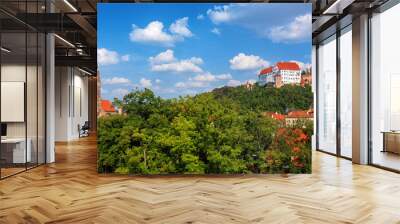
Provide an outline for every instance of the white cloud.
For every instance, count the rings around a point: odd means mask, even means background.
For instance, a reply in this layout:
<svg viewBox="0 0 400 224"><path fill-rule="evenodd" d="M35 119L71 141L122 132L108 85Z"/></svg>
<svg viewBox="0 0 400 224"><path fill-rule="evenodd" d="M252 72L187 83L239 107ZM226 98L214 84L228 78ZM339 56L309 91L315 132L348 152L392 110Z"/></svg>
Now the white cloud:
<svg viewBox="0 0 400 224"><path fill-rule="evenodd" d="M156 79L155 81L157 84L161 83L161 80L160 79Z"/></svg>
<svg viewBox="0 0 400 224"><path fill-rule="evenodd" d="M199 88L208 86L208 83L207 82L191 81L192 82L188 82L188 87Z"/></svg>
<svg viewBox="0 0 400 224"><path fill-rule="evenodd" d="M231 86L232 87L241 85L241 82L237 80L232 80L234 79L230 80L229 80L227 84L227 86Z"/></svg>
<svg viewBox="0 0 400 224"><path fill-rule="evenodd" d="M190 80L186 82L177 82L175 85L176 88L182 89L195 88L199 88L206 87L208 86L208 82L198 81Z"/></svg>
<svg viewBox="0 0 400 224"><path fill-rule="evenodd" d="M202 88L202 89L207 88L212 86L211 83L216 82L221 80L225 80L232 79L232 78L231 74L227 73L226 74L214 75L209 72L204 72L206 73L199 74L193 77L190 78L189 77L187 81L183 81L177 82L174 86L179 89L183 90L187 91L185 90L196 91L193 89L197 89Z"/></svg>
<svg viewBox="0 0 400 224"><path fill-rule="evenodd" d="M118 98L128 94L130 91L128 89L122 88L118 88L116 89L115 89L111 91L111 95L115 97L119 97Z"/></svg>
<svg viewBox="0 0 400 224"><path fill-rule="evenodd" d="M225 80L232 79L232 78L231 74L227 73L228 74L221 74L216 76L217 79L221 80Z"/></svg>
<svg viewBox="0 0 400 224"><path fill-rule="evenodd" d="M276 42L285 42L283 43L296 42L309 41L311 37L311 16L308 7L288 7L283 4L279 5L257 4L230 4L222 6L215 6L211 9L207 10L207 16L213 23L218 25L223 24L234 25L251 30L262 37L268 38ZM286 16L282 17L280 12L285 12Z"/></svg>
<svg viewBox="0 0 400 224"><path fill-rule="evenodd" d="M213 33L217 35L220 35L221 34L219 29L218 28L214 28L210 31Z"/></svg>
<svg viewBox="0 0 400 224"><path fill-rule="evenodd" d="M128 55L125 55L121 56L121 60L125 62L128 62L130 59L130 55L126 54Z"/></svg>
<svg viewBox="0 0 400 224"><path fill-rule="evenodd" d="M132 30L129 35L130 40L134 42L148 43L159 44L167 46L173 46L175 42L179 41L183 41L185 37L189 37L193 36L192 32L188 29L188 18L184 17L175 21L175 22L170 25L169 29L170 33L168 33L164 28L164 24L159 21L153 21L149 23L146 27L142 28L132 24Z"/></svg>
<svg viewBox="0 0 400 224"><path fill-rule="evenodd" d="M189 61L195 64L199 64L198 65L203 63L203 62L202 58L198 57L193 57L189 59Z"/></svg>
<svg viewBox="0 0 400 224"><path fill-rule="evenodd" d="M233 19L233 15L235 15L230 12L230 7L229 5L226 5L222 6L214 6L214 9L211 9L207 10L207 14L213 23L217 24L225 22L227 22Z"/></svg>
<svg viewBox="0 0 400 224"><path fill-rule="evenodd" d="M152 83L150 79L142 78L141 78L139 82L142 87L144 88L148 88L152 87Z"/></svg>
<svg viewBox="0 0 400 224"><path fill-rule="evenodd" d="M144 28L140 28L135 25L131 25L133 29L129 35L131 41L135 42L139 42L156 43L168 45L172 45L175 41L173 36L163 31L164 27L164 26L162 22L156 21L154 21L150 23Z"/></svg>
<svg viewBox="0 0 400 224"><path fill-rule="evenodd" d="M261 67L269 66L270 63L267 61L258 56L252 55L247 55L243 53L240 53L234 57L229 61L230 63L230 68L234 70L250 70L257 69Z"/></svg>
<svg viewBox="0 0 400 224"><path fill-rule="evenodd" d="M203 14L199 14L197 17L198 20L203 20L205 18Z"/></svg>
<svg viewBox="0 0 400 224"><path fill-rule="evenodd" d="M99 48L97 51L97 56L98 64L101 65L110 65L117 64L121 61L122 61L126 62L130 60L130 55L128 54L120 56L116 51L109 50L105 48Z"/></svg>
<svg viewBox="0 0 400 224"><path fill-rule="evenodd" d="M154 64L158 64L166 62L171 62L176 60L174 56L174 51L169 49L165 51L160 53L154 57L150 57L149 59L150 63Z"/></svg>
<svg viewBox="0 0 400 224"><path fill-rule="evenodd" d="M204 74L200 74L194 77L193 80L203 82L209 82L216 81L216 77L210 73L206 73Z"/></svg>
<svg viewBox="0 0 400 224"><path fill-rule="evenodd" d="M109 50L105 48L101 48L97 49L97 56L98 64L101 65L108 65L117 64L119 61L119 56L117 52Z"/></svg>
<svg viewBox="0 0 400 224"><path fill-rule="evenodd" d="M185 88L186 86L187 85L183 82L179 82L175 84L175 87L180 88Z"/></svg>
<svg viewBox="0 0 400 224"><path fill-rule="evenodd" d="M309 63L304 63L299 61L293 60L290 61L293 62L294 62L298 64L301 70L304 70L311 69L311 64Z"/></svg>
<svg viewBox="0 0 400 224"><path fill-rule="evenodd" d="M101 82L106 85L124 84L129 84L132 82L128 79L123 77L111 77L113 78L105 79Z"/></svg>
<svg viewBox="0 0 400 224"><path fill-rule="evenodd" d="M272 41L276 42L290 42L294 41L295 42L310 39L311 37L311 14L306 14L304 15L298 16L291 22L290 23L283 26L278 26L271 28L269 35L268 35Z"/></svg>
<svg viewBox="0 0 400 224"><path fill-rule="evenodd" d="M173 51L169 49L164 52L161 52L161 53L154 57L150 57L149 59L152 71L161 72L177 72L175 73L188 72L198 73L202 72L202 69L198 66L203 63L202 59L198 57L193 57L189 59L187 59L179 60L174 57L174 53Z"/></svg>
<svg viewBox="0 0 400 224"><path fill-rule="evenodd" d="M175 62L163 64L157 64L152 66L151 69L152 71L161 72L175 72L179 73L186 72L190 72L197 73L202 72L202 70L199 66L189 59L190 60L183 60Z"/></svg>
<svg viewBox="0 0 400 224"><path fill-rule="evenodd" d="M225 80L232 79L232 78L231 74L227 73L227 74L214 75L209 72L205 72L207 73L200 74L189 80L193 80L201 82L212 82L220 80Z"/></svg>
<svg viewBox="0 0 400 224"><path fill-rule="evenodd" d="M215 82L221 80L225 80L232 79L232 77L230 74L226 74L214 75L209 72L199 74L193 77L194 78L190 78L185 82L179 82L175 84L175 87L181 89L201 88L208 87L210 86L210 83Z"/></svg>
<svg viewBox="0 0 400 224"><path fill-rule="evenodd" d="M177 20L173 23L170 25L169 29L171 33L179 35L185 37L189 37L193 36L192 32L189 30L188 25L188 17L184 17L182 18Z"/></svg>

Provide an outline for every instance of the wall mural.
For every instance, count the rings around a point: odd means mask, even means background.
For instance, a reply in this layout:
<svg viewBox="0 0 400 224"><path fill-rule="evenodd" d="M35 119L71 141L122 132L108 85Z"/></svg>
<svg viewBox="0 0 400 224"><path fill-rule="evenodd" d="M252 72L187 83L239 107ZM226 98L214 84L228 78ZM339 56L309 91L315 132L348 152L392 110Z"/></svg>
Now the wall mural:
<svg viewBox="0 0 400 224"><path fill-rule="evenodd" d="M100 86L98 130L98 171L102 173L112 172L123 174L236 174L259 173L311 173L311 140L313 133L313 101L311 68L311 4L266 4L262 3L234 4L210 4L98 4L98 57Z"/></svg>

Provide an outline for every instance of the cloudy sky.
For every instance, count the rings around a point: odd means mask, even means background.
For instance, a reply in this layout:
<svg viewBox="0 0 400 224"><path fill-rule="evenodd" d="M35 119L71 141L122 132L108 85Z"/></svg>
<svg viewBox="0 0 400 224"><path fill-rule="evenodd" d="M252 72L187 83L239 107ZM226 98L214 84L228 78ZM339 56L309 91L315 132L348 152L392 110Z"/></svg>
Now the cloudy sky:
<svg viewBox="0 0 400 224"><path fill-rule="evenodd" d="M226 85L235 86L248 81L256 81L259 70L280 61L296 61L305 66L311 62L311 4L98 4L98 61L102 84L102 97L108 99L120 97L136 88L150 88L158 95L165 98L170 98L188 94L192 95Z"/></svg>

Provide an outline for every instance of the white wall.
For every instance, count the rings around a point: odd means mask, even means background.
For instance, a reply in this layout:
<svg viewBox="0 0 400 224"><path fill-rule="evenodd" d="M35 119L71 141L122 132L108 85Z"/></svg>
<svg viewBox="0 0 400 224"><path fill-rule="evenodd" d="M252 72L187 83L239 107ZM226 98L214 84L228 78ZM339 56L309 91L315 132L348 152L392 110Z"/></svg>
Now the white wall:
<svg viewBox="0 0 400 224"><path fill-rule="evenodd" d="M37 158L39 163L44 163L44 153L45 148L44 135L45 133L44 128L45 124L44 115L44 92L43 85L44 87L42 68L35 65L31 65L25 66L25 64L11 63L13 64L2 64L1 68L2 82L18 82L26 84L26 102L25 100L24 89L14 90L19 92L17 93L5 92L5 89L2 89L2 99L7 98L12 98L6 94L21 94L22 101L20 107L14 109L14 111L9 111L11 108L2 107L2 114L7 113L20 113L23 120L16 122L5 122L7 125L7 138L24 138L25 134L29 140L32 158L31 162L36 162ZM26 121L24 116L26 111Z"/></svg>
<svg viewBox="0 0 400 224"><path fill-rule="evenodd" d="M85 122L86 121L88 121L88 81L87 77L83 76L81 76L82 72L76 75L76 72L79 70L74 70L75 75L74 76L74 84L73 82L74 88L74 96L70 96L74 99L73 105L75 106L72 108L72 112L71 127L72 127L71 132L72 138L76 138L79 137L78 126L78 125L82 126Z"/></svg>
<svg viewBox="0 0 400 224"><path fill-rule="evenodd" d="M56 67L56 76L55 107L55 141L67 141L79 138L78 125L83 125L85 121L88 121L88 80L85 75L75 68L69 67Z"/></svg>
<svg viewBox="0 0 400 224"><path fill-rule="evenodd" d="M25 77L26 75L26 70L28 73L28 85L36 87L36 81L31 77L31 73L36 75L36 66L28 66L16 64L3 64L1 68L2 79L0 80L3 82L22 82L26 83ZM8 136L11 137L25 137L25 122L7 122ZM27 88L27 106L32 108L32 107L36 108L37 104L36 93L36 88ZM28 125L28 129L32 128L36 131L36 123L37 115L27 108L27 118L29 123ZM24 108L21 109L24 110ZM33 122L33 124L30 123ZM28 135L29 138L29 132Z"/></svg>
<svg viewBox="0 0 400 224"><path fill-rule="evenodd" d="M285 84L299 84L301 81L301 71L283 70L281 70L279 71L282 77L282 82Z"/></svg>
<svg viewBox="0 0 400 224"><path fill-rule="evenodd" d="M68 95L69 91L70 80L69 69L68 67L56 67L55 70L55 141L68 141L69 126L68 122L69 112L69 105L68 101L70 100Z"/></svg>
<svg viewBox="0 0 400 224"><path fill-rule="evenodd" d="M12 64L6 64L1 66L1 80L4 81L12 81L25 82L26 68L24 63L24 65ZM7 137L25 137L25 122L7 122Z"/></svg>

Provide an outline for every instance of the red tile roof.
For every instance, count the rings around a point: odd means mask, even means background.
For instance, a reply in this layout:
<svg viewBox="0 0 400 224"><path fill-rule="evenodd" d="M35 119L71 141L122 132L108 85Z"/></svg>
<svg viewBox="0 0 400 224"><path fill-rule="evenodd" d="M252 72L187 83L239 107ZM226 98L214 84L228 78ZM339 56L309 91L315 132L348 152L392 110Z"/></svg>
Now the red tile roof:
<svg viewBox="0 0 400 224"><path fill-rule="evenodd" d="M276 66L277 66L279 70L300 70L300 68L298 64L294 62L278 62Z"/></svg>
<svg viewBox="0 0 400 224"><path fill-rule="evenodd" d="M108 100L101 100L100 103L101 110L105 112L116 112L116 110L112 104L112 102Z"/></svg>
<svg viewBox="0 0 400 224"><path fill-rule="evenodd" d="M264 116L268 116L276 120L283 120L285 119L285 115L275 112L264 112L263 114Z"/></svg>
<svg viewBox="0 0 400 224"><path fill-rule="evenodd" d="M271 66L269 67L268 67L262 70L261 71L259 75L262 75L267 74L272 72L272 66Z"/></svg>
<svg viewBox="0 0 400 224"><path fill-rule="evenodd" d="M313 118L313 110L305 110L307 111L300 110L296 110L298 111L293 111L289 112L287 116L285 117L290 118Z"/></svg>

